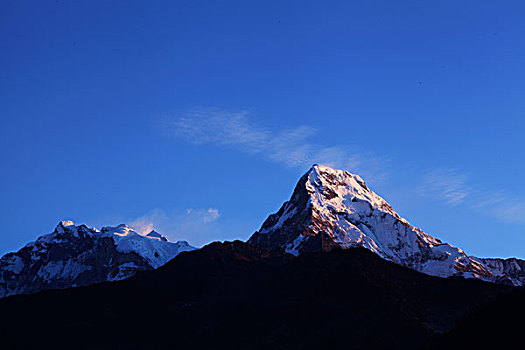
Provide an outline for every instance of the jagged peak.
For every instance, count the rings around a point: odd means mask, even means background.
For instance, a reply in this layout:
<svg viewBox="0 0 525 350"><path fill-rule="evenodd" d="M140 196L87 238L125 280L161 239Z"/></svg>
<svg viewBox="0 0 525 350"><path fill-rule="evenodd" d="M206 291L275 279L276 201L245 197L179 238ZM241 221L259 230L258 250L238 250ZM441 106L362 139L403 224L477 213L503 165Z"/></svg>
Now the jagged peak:
<svg viewBox="0 0 525 350"><path fill-rule="evenodd" d="M309 169L309 172L315 172L320 175L329 174L345 174L348 176L357 177L361 178L356 174L348 172L350 171L334 168L330 166L316 163L316 164L311 165L313 166Z"/></svg>
<svg viewBox="0 0 525 350"><path fill-rule="evenodd" d="M154 230L146 234L138 232L126 224L120 224L116 226L104 226L100 230L83 225L77 226L72 220L66 220L59 222L52 235L45 235L39 238L42 241L51 239L53 235L66 233L77 236L81 233L90 235L97 234L102 234L102 236L138 237L137 238L143 237L158 241L169 242L166 236L163 235Z"/></svg>
<svg viewBox="0 0 525 350"><path fill-rule="evenodd" d="M91 228L84 224L78 225L76 225L73 221L69 220L64 220L60 222L59 223L55 229L55 233L60 233L71 232L75 233L79 232L88 233L94 233L99 232L99 230L95 228Z"/></svg>
<svg viewBox="0 0 525 350"><path fill-rule="evenodd" d="M314 172L318 175L320 176L333 175L344 175L352 177L357 177L362 180L357 174L351 173L349 171L340 169L334 168L330 166L321 164L313 164L311 168L310 168L308 172Z"/></svg>
<svg viewBox="0 0 525 350"><path fill-rule="evenodd" d="M64 220L60 222L59 225L63 227L74 226L75 226L75 223L73 221L69 220Z"/></svg>
<svg viewBox="0 0 525 350"><path fill-rule="evenodd" d="M163 235L154 230L152 230L152 231L145 235L145 236L163 241L168 241L168 239Z"/></svg>
<svg viewBox="0 0 525 350"><path fill-rule="evenodd" d="M59 223L56 227L54 233L60 233L58 234L69 233L73 233L75 236L77 233L77 227L73 221L69 220L64 220L59 222Z"/></svg>
<svg viewBox="0 0 525 350"><path fill-rule="evenodd" d="M311 199L312 204L322 206L329 204L334 208L343 210L343 208L348 206L349 202L368 202L370 206L404 221L384 199L369 189L362 178L358 175L345 170L336 169L325 165L314 164L305 175L306 179L305 185Z"/></svg>
<svg viewBox="0 0 525 350"><path fill-rule="evenodd" d="M306 174L308 176L309 182L315 185L325 187L350 186L355 188L359 192L364 192L366 193L371 192L363 180L359 175L351 173L349 171L337 169L324 165L314 164Z"/></svg>

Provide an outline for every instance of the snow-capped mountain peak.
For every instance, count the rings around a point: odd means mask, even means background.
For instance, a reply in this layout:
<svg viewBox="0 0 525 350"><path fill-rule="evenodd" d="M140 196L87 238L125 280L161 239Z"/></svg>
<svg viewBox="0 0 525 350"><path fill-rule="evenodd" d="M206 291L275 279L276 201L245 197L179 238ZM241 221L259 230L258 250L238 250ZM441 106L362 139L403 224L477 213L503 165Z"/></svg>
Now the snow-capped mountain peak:
<svg viewBox="0 0 525 350"><path fill-rule="evenodd" d="M486 265L482 260L469 256L462 250L440 240L411 225L408 221L398 215L386 201L368 188L362 178L347 171L334 169L321 165L314 165L299 181L289 201L285 202L278 212L269 216L259 231L253 234L249 242L271 249L281 248L295 255L307 252L360 246L368 249L386 259L431 275L442 277L459 276L482 279L492 281L510 279Z"/></svg>
<svg viewBox="0 0 525 350"><path fill-rule="evenodd" d="M344 201L350 199L356 201L360 200L368 202L373 207L389 213L394 216L399 217L387 202L369 189L362 178L358 175L346 171L334 169L326 166L315 164L307 174L308 178L306 185L308 192L315 196L318 203L325 199L338 199L332 204L338 204L344 207Z"/></svg>
<svg viewBox="0 0 525 350"><path fill-rule="evenodd" d="M88 232L93 232L93 230L86 230L87 227L84 225L82 225L78 227L73 223L75 222L68 220L64 220L66 221L61 221L56 227L53 233L54 234L71 234L77 236L79 235L78 229L81 228L84 233Z"/></svg>
<svg viewBox="0 0 525 350"><path fill-rule="evenodd" d="M57 226L57 227L59 226L63 228L68 227L75 226L74 222L70 220L63 220L65 221L61 221Z"/></svg>
<svg viewBox="0 0 525 350"><path fill-rule="evenodd" d="M146 235L141 234L124 224L113 227L105 227L99 230L82 225L76 226L73 221L60 221L52 233L41 236L35 241L29 243L17 252L7 254L0 259L0 297L16 294L32 293L46 289L65 288L128 278L138 271L154 269L164 264L183 251L188 251L196 249L184 241L171 243L162 235L153 231Z"/></svg>

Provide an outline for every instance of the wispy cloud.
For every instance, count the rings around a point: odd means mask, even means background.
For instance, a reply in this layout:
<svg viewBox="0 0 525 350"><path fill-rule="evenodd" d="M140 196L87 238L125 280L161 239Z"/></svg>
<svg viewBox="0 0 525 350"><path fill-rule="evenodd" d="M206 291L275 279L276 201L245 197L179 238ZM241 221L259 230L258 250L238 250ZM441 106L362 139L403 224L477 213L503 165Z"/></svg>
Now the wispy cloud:
<svg viewBox="0 0 525 350"><path fill-rule="evenodd" d="M165 118L162 129L169 135L197 145L209 144L233 149L259 157L268 161L288 167L305 169L316 162L360 174L369 182L382 182L387 176L386 168L390 170L390 158L368 153L349 145L328 145L320 143L315 139L327 139L319 137L320 132L312 126L303 125L277 130L261 125L254 121L247 111L232 112L213 108L199 108L178 116ZM420 178L415 190L419 195L437 200L454 207L462 205L468 209L497 219L503 222L525 224L525 201L513 198L497 190L491 192L474 186L469 176L458 169L440 168L424 172ZM396 162L398 172L404 167L403 162ZM412 181L418 182L418 176L413 174Z"/></svg>
<svg viewBox="0 0 525 350"><path fill-rule="evenodd" d="M198 220L202 220L203 222L208 223L213 222L219 219L220 215L218 209L214 208L210 208L206 209L187 209L186 212L188 216L195 218Z"/></svg>
<svg viewBox="0 0 525 350"><path fill-rule="evenodd" d="M469 204L471 209L483 214L492 216L502 222L514 224L525 225L525 200L519 199L500 190L480 190L473 196L472 200Z"/></svg>
<svg viewBox="0 0 525 350"><path fill-rule="evenodd" d="M465 174L456 169L439 168L425 172L420 183L416 188L416 192L424 197L436 199L443 201L447 204L453 206L464 205L470 210L498 220L504 222L514 224L525 224L525 201L514 197L501 190L482 188L469 184L469 177Z"/></svg>
<svg viewBox="0 0 525 350"><path fill-rule="evenodd" d="M190 208L169 211L165 211L160 209L155 209L139 217L137 217L129 221L129 226L141 233L148 233L152 230L156 230L166 236L170 241L187 240L191 244L197 246L203 245L215 240L223 240L246 239L249 234L256 228L250 227L241 221L232 222L228 220L223 220L219 211L217 208Z"/></svg>
<svg viewBox="0 0 525 350"><path fill-rule="evenodd" d="M325 146L312 140L320 133L315 128L305 125L274 131L269 128L259 125L251 120L247 111L231 112L218 109L205 108L193 110L181 116L166 119L163 123L163 128L170 135L187 141L194 144L211 144L226 147L234 148L239 151L261 157L269 161L289 167L305 168L315 163L319 163L360 173L370 178L377 178L381 172L377 170L386 159L379 161L377 156L351 151L351 146Z"/></svg>
<svg viewBox="0 0 525 350"><path fill-rule="evenodd" d="M447 169L441 168L428 171L424 174L420 184L416 189L419 194L426 197L433 197L433 198L445 201L447 204L455 206L460 204L468 197L471 192L471 190L467 184L467 175L459 173L456 169Z"/></svg>

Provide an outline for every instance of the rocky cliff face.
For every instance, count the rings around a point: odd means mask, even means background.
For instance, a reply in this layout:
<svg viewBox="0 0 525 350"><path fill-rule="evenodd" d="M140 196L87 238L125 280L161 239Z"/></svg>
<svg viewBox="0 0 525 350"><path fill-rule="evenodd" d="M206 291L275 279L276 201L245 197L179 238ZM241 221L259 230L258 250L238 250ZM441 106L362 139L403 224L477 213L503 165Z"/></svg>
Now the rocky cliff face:
<svg viewBox="0 0 525 350"><path fill-rule="evenodd" d="M260 229L252 235L248 242L269 249L283 249L290 253L297 255L307 252L345 248L360 246L370 250L383 258L427 274L441 277L458 276L469 278L477 278L490 281L520 285L524 282L523 264L517 264L521 269L510 267L515 264L504 261L494 262L490 259L480 259L469 256L460 249L438 239L409 224L407 220L400 217L386 201L370 190L359 176L348 172L315 164L299 181L290 200L284 203L278 212L269 216Z"/></svg>
<svg viewBox="0 0 525 350"><path fill-rule="evenodd" d="M168 242L165 237L154 231L147 235L141 235L125 225L120 225L116 227L106 227L101 230L90 228L84 225L76 226L70 220L59 223L54 232L40 237L34 242L28 244L17 252L7 254L0 259L0 297L16 294L24 294L33 293L47 289L58 289L124 279L133 275L138 271L151 270L162 265L174 257L180 252L196 249L183 241L175 243Z"/></svg>

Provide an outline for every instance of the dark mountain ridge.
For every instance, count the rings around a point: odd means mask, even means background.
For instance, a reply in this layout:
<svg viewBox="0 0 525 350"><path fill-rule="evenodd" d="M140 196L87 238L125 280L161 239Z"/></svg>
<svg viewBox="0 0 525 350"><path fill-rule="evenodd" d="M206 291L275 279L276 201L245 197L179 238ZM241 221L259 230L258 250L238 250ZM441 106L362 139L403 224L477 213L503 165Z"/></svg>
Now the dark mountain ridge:
<svg viewBox="0 0 525 350"><path fill-rule="evenodd" d="M385 260L364 248L334 249L329 252L308 253L297 257L278 251L269 251L256 246L237 241L211 244L197 251L183 252L159 269L140 273L127 280L71 289L40 292L30 296L13 296L0 300L0 335L6 347L22 349L40 347L91 349L158 349L179 348L302 349L327 348L420 348L441 334L452 329L457 321L492 298L514 288L475 280L432 277Z"/></svg>

